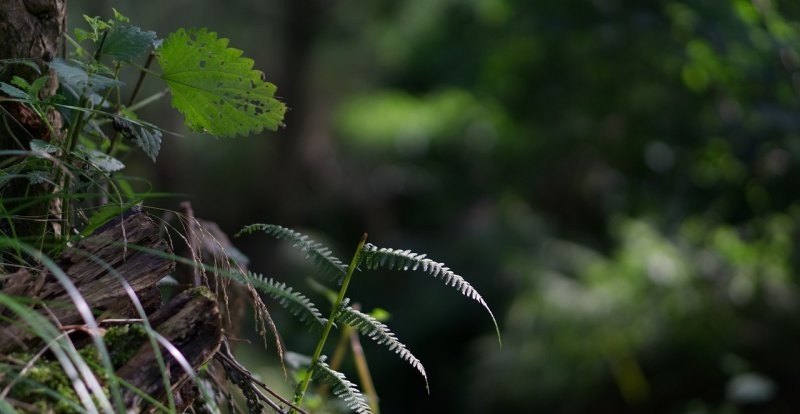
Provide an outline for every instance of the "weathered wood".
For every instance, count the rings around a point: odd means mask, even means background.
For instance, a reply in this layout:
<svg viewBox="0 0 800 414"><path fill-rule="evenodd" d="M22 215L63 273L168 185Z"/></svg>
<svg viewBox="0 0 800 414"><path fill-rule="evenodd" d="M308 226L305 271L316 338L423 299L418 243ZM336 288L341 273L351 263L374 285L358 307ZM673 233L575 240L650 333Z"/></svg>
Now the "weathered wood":
<svg viewBox="0 0 800 414"><path fill-rule="evenodd" d="M155 223L142 212L134 212L121 219L113 220L91 236L78 243L75 247L67 250L57 262L60 268L68 275L90 307L105 317L124 318L139 317L119 278L123 278L137 295L148 313L154 311L160 304L160 295L155 284L174 270L174 262L162 256L136 249L136 246L154 250L166 254L171 253L170 245L158 236L158 229ZM16 273L1 291L7 294L45 301L51 314L64 326L84 323L62 285L47 270L38 275L25 272ZM36 342L37 338L22 326L0 325L0 353L8 352L26 343ZM3 313L0 308L0 315L11 316Z"/></svg>
<svg viewBox="0 0 800 414"><path fill-rule="evenodd" d="M174 298L150 317L150 323L156 330L179 350L194 370L212 358L219 349L222 339L222 328L219 308L215 295L204 287L198 287L184 292ZM149 343L144 343L129 361L116 372L119 377L147 394L163 400L165 395L162 374L154 356L154 350ZM162 346L161 351L164 357L173 393L182 388L190 377L169 352L165 351ZM124 396L127 409L139 412L144 406L143 399L133 392L127 391ZM192 401L180 401L187 406Z"/></svg>

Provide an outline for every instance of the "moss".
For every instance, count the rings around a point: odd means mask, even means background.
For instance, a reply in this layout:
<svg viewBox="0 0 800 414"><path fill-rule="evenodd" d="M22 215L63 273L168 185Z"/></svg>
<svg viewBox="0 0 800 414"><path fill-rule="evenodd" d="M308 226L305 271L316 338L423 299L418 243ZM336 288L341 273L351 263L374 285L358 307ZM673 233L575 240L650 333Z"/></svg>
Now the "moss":
<svg viewBox="0 0 800 414"><path fill-rule="evenodd" d="M216 301L216 297L214 293L209 289L206 287L202 286L194 289L191 292L194 297L200 297L200 296Z"/></svg>
<svg viewBox="0 0 800 414"><path fill-rule="evenodd" d="M71 382L64 372L59 362L50 360L40 359L11 390L10 395L13 399L26 402L34 406L36 412L72 413L79 412L73 405L81 406L78 398L72 387ZM19 354L14 357L21 360L30 360L31 356L27 354Z"/></svg>
<svg viewBox="0 0 800 414"><path fill-rule="evenodd" d="M74 407L82 405L69 380L58 361L42 357L30 369L24 377L19 380L11 390L10 397L31 405L33 412L50 412L62 414L81 412ZM104 339L113 367L117 369L130 359L147 339L146 331L141 324L130 324L111 328L107 330ZM107 380L106 374L102 367L97 349L92 344L78 350L79 354L93 371L99 380L103 382ZM9 355L9 360L16 361L22 366L33 358L33 354L20 352Z"/></svg>
<svg viewBox="0 0 800 414"><path fill-rule="evenodd" d="M112 364L116 370L127 362L138 350L147 339L147 334L145 328L140 324L129 324L108 329L104 336L104 340L109 351Z"/></svg>

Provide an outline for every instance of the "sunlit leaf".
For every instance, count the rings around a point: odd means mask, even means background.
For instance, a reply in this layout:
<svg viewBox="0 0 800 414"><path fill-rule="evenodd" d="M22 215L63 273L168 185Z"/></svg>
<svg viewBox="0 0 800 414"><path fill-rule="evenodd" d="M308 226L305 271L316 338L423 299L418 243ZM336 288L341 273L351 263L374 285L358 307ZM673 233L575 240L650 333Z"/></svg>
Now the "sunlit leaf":
<svg viewBox="0 0 800 414"><path fill-rule="evenodd" d="M162 77L167 83L172 93L172 105L185 116L185 123L192 130L205 132L220 137L229 137L256 133L265 128L275 130L281 125L286 108L284 104L274 97L276 86L263 80L262 72L253 69L253 60L241 56L242 50L227 47L228 39L219 39L215 33L202 29L188 31L181 29L169 35L157 52L157 57L163 72Z"/></svg>

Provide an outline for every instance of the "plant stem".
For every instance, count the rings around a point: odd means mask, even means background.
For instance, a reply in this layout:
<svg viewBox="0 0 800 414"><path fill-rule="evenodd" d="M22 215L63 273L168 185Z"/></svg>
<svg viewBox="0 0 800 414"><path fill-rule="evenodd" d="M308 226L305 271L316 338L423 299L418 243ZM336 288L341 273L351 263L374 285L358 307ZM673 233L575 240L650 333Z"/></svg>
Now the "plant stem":
<svg viewBox="0 0 800 414"><path fill-rule="evenodd" d="M140 74L136 84L133 92L130 98L127 106L130 107L135 102L144 80L148 72L147 71L152 63L155 56L155 52L151 52L148 56L143 70L140 71Z"/></svg>
<svg viewBox="0 0 800 414"><path fill-rule="evenodd" d="M309 367L303 380L299 385L294 400L294 405L301 406L304 395L307 389L315 367L319 360L325 343L333 325L334 320L345 295L350 281L359 261L363 247L367 239L367 234L364 233L357 247L350 264L336 300L331 311L328 321L324 329L311 360ZM295 413L293 409L289 413L291 414Z"/></svg>

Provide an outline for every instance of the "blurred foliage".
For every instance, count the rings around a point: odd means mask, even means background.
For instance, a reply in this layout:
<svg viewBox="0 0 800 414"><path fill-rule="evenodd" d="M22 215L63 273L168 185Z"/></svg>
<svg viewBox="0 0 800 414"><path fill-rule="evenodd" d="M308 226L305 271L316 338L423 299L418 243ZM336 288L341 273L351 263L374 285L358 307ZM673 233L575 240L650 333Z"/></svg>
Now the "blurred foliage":
<svg viewBox="0 0 800 414"><path fill-rule="evenodd" d="M392 327L410 343L431 345L417 350L431 373L431 398L396 385L417 383L407 368L378 358L374 369L383 412L498 412L787 413L800 411L800 369L794 344L800 339L796 242L800 215L794 188L800 177L800 2L781 0L696 0L649 2L613 0L441 0L375 1L241 2L241 9L226 6L227 23L206 23L249 51L267 41L276 83L289 108L285 138L277 143L238 145L180 142L194 151L166 150L175 162L158 176L173 191L196 193L195 207L232 230L244 223L263 220L317 228L345 247L365 229L379 242L432 253L459 268L501 317L505 345L499 350L488 326L479 327L480 312L424 290L422 282L393 277L362 281L390 294L376 301L396 315L420 315L447 306L442 322L397 316ZM266 246L243 246L263 269L271 259ZM205 174L176 178L199 160L208 166ZM293 341L287 329L289 346L306 353L309 344ZM204 17L222 13L209 4Z"/></svg>

